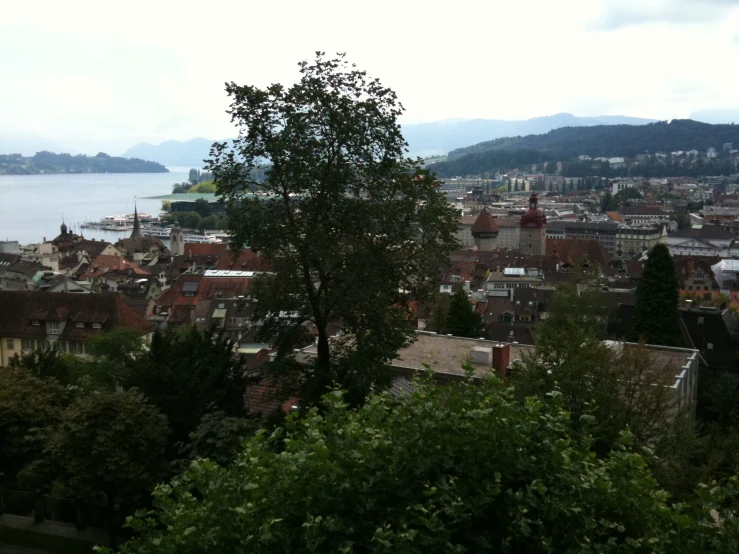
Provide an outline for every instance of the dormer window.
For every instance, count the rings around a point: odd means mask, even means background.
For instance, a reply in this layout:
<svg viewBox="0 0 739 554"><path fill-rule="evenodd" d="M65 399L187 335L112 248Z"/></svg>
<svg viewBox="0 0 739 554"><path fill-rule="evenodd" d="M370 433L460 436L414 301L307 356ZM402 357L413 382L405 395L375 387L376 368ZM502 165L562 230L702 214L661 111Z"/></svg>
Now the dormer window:
<svg viewBox="0 0 739 554"><path fill-rule="evenodd" d="M35 319L31 321L31 325L35 326L39 326L41 325L41 321Z"/></svg>
<svg viewBox="0 0 739 554"><path fill-rule="evenodd" d="M83 322L76 322L75 325L76 328L83 328L85 327L85 323Z"/></svg>
<svg viewBox="0 0 739 554"><path fill-rule="evenodd" d="M48 322L47 325L47 333L50 334L59 334L60 332L60 327L58 322Z"/></svg>
<svg viewBox="0 0 739 554"><path fill-rule="evenodd" d="M102 328L102 324L100 323L92 323L92 328L95 329L100 329Z"/></svg>

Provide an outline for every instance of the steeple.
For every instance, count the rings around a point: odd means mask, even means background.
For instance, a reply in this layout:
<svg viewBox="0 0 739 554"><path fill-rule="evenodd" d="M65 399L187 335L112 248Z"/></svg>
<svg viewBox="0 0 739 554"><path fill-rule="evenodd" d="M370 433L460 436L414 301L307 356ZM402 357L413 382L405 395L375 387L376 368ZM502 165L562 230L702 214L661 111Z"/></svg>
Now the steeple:
<svg viewBox="0 0 739 554"><path fill-rule="evenodd" d="M136 203L135 205L134 218L133 225L133 229L130 238L141 238L141 233L139 219L138 217Z"/></svg>
<svg viewBox="0 0 739 554"><path fill-rule="evenodd" d="M61 234L62 236L66 236L68 229L64 221L64 216L62 216L62 223L60 228Z"/></svg>

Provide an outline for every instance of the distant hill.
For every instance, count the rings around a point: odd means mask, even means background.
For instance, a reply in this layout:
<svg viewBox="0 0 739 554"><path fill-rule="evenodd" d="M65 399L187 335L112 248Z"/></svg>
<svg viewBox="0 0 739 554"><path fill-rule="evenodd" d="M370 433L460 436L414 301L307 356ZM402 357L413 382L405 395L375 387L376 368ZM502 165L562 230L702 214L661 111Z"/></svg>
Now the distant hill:
<svg viewBox="0 0 739 554"><path fill-rule="evenodd" d="M688 120L674 120L670 122L658 122L645 125L605 125L590 127L570 127L553 130L545 134L503 138L451 151L446 161L433 164L432 168L441 176L470 175L523 166L527 164L571 160L581 155L596 157L622 157L629 158L644 153L698 150L704 153L711 146L720 151L725 143L733 143L734 147L739 147L739 125L714 125Z"/></svg>
<svg viewBox="0 0 739 554"><path fill-rule="evenodd" d="M487 141L502 137L544 133L557 128L568 126L574 127L610 124L627 124L638 125L650 123L655 120L617 116L579 117L566 113L524 120L496 120L490 119L452 120L429 123L403 125L403 133L408 142L411 155L425 157L447 153L451 150L482 141ZM185 166L202 169L204 159L209 157L210 147L214 141L206 138L196 138L188 141L169 140L158 145L144 142L131 147L123 155L127 157L136 157L154 161L170 166Z"/></svg>
<svg viewBox="0 0 739 554"><path fill-rule="evenodd" d="M30 157L25 157L20 154L0 155L0 174L15 175L37 174L96 173L153 173L168 172L167 168L157 163L134 158L130 159L118 157L112 157L104 153L99 153L95 156L73 155L64 153L58 154L46 151L41 151Z"/></svg>
<svg viewBox="0 0 739 554"><path fill-rule="evenodd" d="M208 158L211 146L216 141L200 137L185 141L170 140L157 145L146 142L139 143L124 152L124 157L135 157L154 161L169 166L185 166L199 169L204 167L204 160Z"/></svg>
<svg viewBox="0 0 739 554"><path fill-rule="evenodd" d="M472 144L504 137L521 136L546 133L554 129L565 127L577 127L624 124L633 125L644 125L657 120L620 116L608 116L580 117L567 113L551 115L524 120L503 120L487 119L453 120L428 123L403 125L403 133L408 142L411 154L425 157L442 154Z"/></svg>

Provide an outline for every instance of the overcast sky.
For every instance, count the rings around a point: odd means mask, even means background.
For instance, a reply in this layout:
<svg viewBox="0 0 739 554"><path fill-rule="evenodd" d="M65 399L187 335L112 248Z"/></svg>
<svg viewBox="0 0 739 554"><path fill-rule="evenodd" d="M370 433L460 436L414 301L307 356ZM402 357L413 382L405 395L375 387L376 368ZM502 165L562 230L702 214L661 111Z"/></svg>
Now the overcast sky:
<svg viewBox="0 0 739 554"><path fill-rule="evenodd" d="M192 2L156 0L119 2L39 0L3 0L0 12L0 135L45 137L64 147L85 151L88 145L108 144L112 153L141 140L187 139L200 136L218 140L234 134L225 112L224 81L263 86L273 82L291 83L298 77L296 62L311 57L315 50L346 51L349 59L396 90L407 111L403 121L409 123L458 118L518 119L563 112L585 115L617 114L661 119L684 118L700 110L730 110L739 115L739 0L493 0L445 2L402 0L356 2L321 0L282 1Z"/></svg>

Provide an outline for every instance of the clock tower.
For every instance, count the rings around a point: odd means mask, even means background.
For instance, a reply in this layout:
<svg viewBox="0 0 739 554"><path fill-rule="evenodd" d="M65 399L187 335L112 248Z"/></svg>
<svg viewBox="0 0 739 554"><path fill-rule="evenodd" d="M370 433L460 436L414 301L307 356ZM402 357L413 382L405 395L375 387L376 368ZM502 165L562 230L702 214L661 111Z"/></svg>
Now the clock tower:
<svg viewBox="0 0 739 554"><path fill-rule="evenodd" d="M528 209L522 217L519 224L520 228L520 249L521 253L529 255L544 255L546 252L546 216L538 207L538 198L535 192L530 197Z"/></svg>

